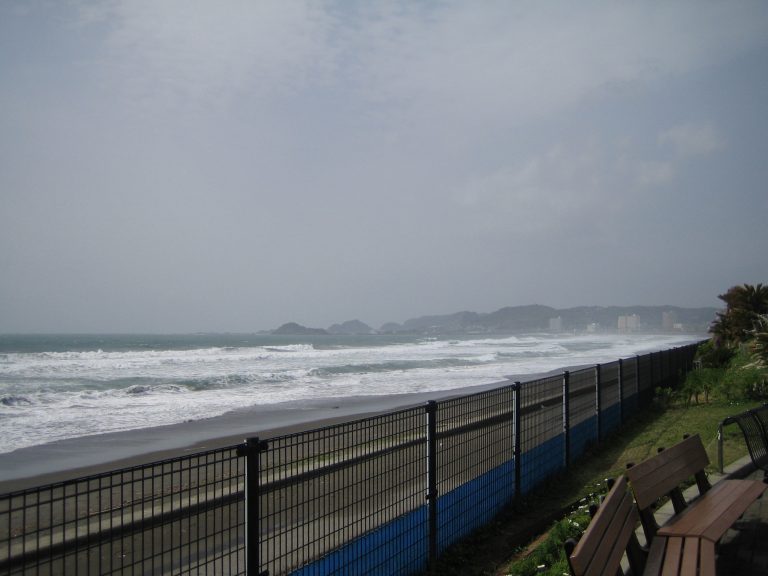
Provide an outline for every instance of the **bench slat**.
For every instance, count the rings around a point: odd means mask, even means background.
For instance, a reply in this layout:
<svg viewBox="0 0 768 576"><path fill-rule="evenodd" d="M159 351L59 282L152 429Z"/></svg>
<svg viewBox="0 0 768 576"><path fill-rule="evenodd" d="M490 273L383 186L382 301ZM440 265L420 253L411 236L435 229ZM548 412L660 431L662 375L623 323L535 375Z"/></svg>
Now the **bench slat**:
<svg viewBox="0 0 768 576"><path fill-rule="evenodd" d="M716 563L715 558L715 542L701 539L700 544L701 547L700 551L699 576L715 576L715 567Z"/></svg>
<svg viewBox="0 0 768 576"><path fill-rule="evenodd" d="M611 552L611 554L603 569L595 573L607 576L612 576L616 574L621 565L621 561L627 548L627 545L637 526L639 518L632 506L632 497L628 495L630 502L630 513L624 519L624 523L620 530L619 537Z"/></svg>
<svg viewBox="0 0 768 576"><path fill-rule="evenodd" d="M682 543L683 539L679 537L669 537L667 544L663 567L663 573L675 574L679 571L682 549Z"/></svg>
<svg viewBox="0 0 768 576"><path fill-rule="evenodd" d="M692 537L683 539L683 554L680 572L681 576L697 576L697 570L699 561L700 541L698 538Z"/></svg>
<svg viewBox="0 0 768 576"><path fill-rule="evenodd" d="M629 494L625 493L620 506L612 517L610 523L600 539L594 554L590 560L588 568L585 572L586 576L597 576L604 573L615 573L619 566L626 546L626 541L622 542L621 539L625 520L631 515L632 500ZM618 550L618 558L615 557Z"/></svg>
<svg viewBox="0 0 768 576"><path fill-rule="evenodd" d="M657 575L661 574L666 548L668 541L667 537L660 536L653 539L648 555L645 574L649 576Z"/></svg>

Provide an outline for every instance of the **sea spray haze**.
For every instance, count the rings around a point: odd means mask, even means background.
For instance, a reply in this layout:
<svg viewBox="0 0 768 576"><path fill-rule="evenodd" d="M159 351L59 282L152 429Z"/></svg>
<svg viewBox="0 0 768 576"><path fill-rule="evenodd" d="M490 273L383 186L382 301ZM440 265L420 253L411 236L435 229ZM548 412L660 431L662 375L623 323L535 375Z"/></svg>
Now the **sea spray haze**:
<svg viewBox="0 0 768 576"><path fill-rule="evenodd" d="M231 411L259 405L273 405L276 410L289 405L332 397L343 398L455 390L502 381L508 376L539 373L569 366L598 363L690 342L697 338L685 335L611 334L555 335L550 333L499 337L331 336L216 335L140 336L0 336L0 452L4 453L61 439L177 423L223 415Z"/></svg>

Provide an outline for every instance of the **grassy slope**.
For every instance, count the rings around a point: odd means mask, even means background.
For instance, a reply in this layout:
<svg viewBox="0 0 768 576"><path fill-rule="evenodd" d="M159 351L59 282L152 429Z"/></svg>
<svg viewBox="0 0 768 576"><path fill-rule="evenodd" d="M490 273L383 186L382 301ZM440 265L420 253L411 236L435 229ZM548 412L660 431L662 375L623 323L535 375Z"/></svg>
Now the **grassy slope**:
<svg viewBox="0 0 768 576"><path fill-rule="evenodd" d="M530 535L544 533L561 514L563 509L603 488L605 478L620 476L628 462L640 462L656 453L657 447L668 447L681 440L684 434L700 434L710 458L712 471L717 465L717 425L725 418L758 404L736 404L712 403L682 407L678 406L652 408L628 422L621 431L613 433L601 446L585 456L565 473L548 482L523 502L514 505L500 514L496 520L447 552L431 573L445 575L493 575L509 573L512 560L530 551ZM736 426L728 426L724 434L724 462L728 464L747 454L743 440Z"/></svg>

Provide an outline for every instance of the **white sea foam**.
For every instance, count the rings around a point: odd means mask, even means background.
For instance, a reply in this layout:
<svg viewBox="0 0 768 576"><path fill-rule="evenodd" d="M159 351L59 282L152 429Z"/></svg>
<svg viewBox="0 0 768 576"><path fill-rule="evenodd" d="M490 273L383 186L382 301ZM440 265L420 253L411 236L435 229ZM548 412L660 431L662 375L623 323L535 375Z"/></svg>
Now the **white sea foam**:
<svg viewBox="0 0 768 576"><path fill-rule="evenodd" d="M384 345L340 345L323 349L304 343L236 347L229 346L171 350L148 350L142 349L17 353L0 354L0 452L72 437L161 425L218 416L242 407L333 397L369 396L452 390L500 381L507 375L537 373L573 365L605 362L692 341L686 336L616 335L593 334L576 336L539 335L450 340L430 339Z"/></svg>

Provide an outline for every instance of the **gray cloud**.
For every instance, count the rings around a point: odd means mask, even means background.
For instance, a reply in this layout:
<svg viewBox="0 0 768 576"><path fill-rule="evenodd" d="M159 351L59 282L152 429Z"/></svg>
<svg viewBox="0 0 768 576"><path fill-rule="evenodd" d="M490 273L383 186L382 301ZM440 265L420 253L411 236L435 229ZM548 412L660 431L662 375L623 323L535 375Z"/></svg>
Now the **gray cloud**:
<svg viewBox="0 0 768 576"><path fill-rule="evenodd" d="M289 319L316 326L356 317L371 323L463 309L487 311L513 303L715 305L716 295L734 283L767 281L768 270L758 246L768 245L765 153L766 5L681 2L638 5L443 2L351 6L342 2L114 2L6 3L0 9L0 272L0 331L128 330L133 331L248 330L272 327Z"/></svg>

